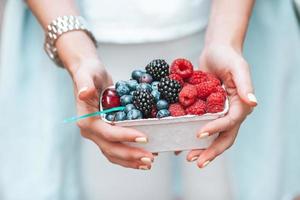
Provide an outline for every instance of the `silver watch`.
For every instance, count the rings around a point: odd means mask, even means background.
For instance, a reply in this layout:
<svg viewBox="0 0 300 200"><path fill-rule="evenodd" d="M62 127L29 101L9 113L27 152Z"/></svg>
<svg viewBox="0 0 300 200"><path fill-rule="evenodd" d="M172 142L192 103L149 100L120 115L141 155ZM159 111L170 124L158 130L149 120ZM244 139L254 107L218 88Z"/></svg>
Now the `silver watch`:
<svg viewBox="0 0 300 200"><path fill-rule="evenodd" d="M62 16L54 20L48 25L45 39L44 48L46 52L50 59L52 59L58 66L63 67L63 64L58 55L57 50L55 44L58 38L63 34L67 32L80 30L86 32L89 37L91 38L97 48L97 43L95 38L92 33L87 27L87 24L83 17L79 16Z"/></svg>

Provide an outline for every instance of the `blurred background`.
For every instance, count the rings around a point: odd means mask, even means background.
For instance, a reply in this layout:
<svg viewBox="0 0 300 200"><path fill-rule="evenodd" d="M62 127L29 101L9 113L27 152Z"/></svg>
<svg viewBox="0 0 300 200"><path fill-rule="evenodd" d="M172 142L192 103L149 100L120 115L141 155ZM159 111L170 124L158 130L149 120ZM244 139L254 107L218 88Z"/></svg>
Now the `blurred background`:
<svg viewBox="0 0 300 200"><path fill-rule="evenodd" d="M161 154L157 159L153 169L149 172L144 172L125 169L111 164L100 154L98 148L90 142L79 137L78 129L74 126L66 129L74 135L69 135L70 145L76 145L76 151L68 152L63 159L67 160L66 166L55 166L55 157L51 165L47 166L49 170L47 176L39 171L41 160L31 160L37 167L35 176L40 178L29 180L22 180L22 173L26 174L26 169L19 161L28 158L22 156L22 151L12 155L21 154L18 160L19 165L14 172L20 176L18 182L16 176L4 172L12 166L8 163L1 163L0 171L0 199L22 199L22 194L10 187L15 182L17 188L21 188L23 184L27 186L31 184L32 190L27 192L34 193L34 184L43 185L43 177L54 184L46 187L50 192L63 184L65 180L58 177L51 177L51 172L57 168L64 169L66 174L78 173L77 178L68 182L69 186L79 182L84 194L81 198L88 200L104 199L109 200L127 199L136 200L142 199L147 200L157 199L166 200L194 200L198 199L219 200L229 200L233 199L244 200L260 199L265 200L299 200L300 190L300 121L299 117L300 87L299 81L300 73L300 41L299 22L296 16L296 9L294 2L289 0L266 0L257 2L251 21L245 47L245 56L252 67L252 73L257 96L259 100L259 106L243 125L235 145L203 170L199 170L196 166L185 161L185 154L175 157L170 153ZM59 74L59 79L68 80L67 75L51 66L45 73L54 71ZM1 26L5 0L0 0L0 39L2 31ZM74 111L70 108L66 110L64 114L59 119L73 115ZM9 157L2 151L0 159L11 161L16 157ZM71 169L67 167L72 162L78 162L78 169ZM15 193L9 198L4 198L3 190ZM53 112L47 105L43 105L39 108L46 112ZM73 154L81 155L78 160L68 160ZM64 90L60 94L70 94L70 102L74 103L70 91ZM113 53L109 49L102 52L105 56ZM188 41L182 40L177 46L185 45ZM19 120L24 120L27 116L20 114ZM59 146L57 154L64 150L64 147ZM16 145L6 143L2 140L0 145ZM3 74L14 79L14 74ZM61 198L49 195L51 200ZM3 125L9 122L4 120L0 122ZM38 123L48 124L41 119ZM29 53L24 51L24 55L30 57ZM41 49L42 42L37 46ZM42 150L43 144L38 144ZM192 41L196 41L197 35ZM67 82L71 87L71 81ZM46 91L51 94L52 90ZM5 50L1 48L0 53Z"/></svg>

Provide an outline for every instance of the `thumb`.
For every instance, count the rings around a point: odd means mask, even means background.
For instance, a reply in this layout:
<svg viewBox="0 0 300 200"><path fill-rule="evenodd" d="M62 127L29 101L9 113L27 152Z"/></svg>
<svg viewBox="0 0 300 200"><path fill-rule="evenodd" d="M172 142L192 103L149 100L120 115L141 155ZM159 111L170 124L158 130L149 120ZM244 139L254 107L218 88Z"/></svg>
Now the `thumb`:
<svg viewBox="0 0 300 200"><path fill-rule="evenodd" d="M254 96L254 91L251 80L249 67L246 61L242 60L243 61L235 62L232 67L233 68L232 71L233 80L237 89L238 94L243 101L250 106L256 106L257 104L257 100L255 94Z"/></svg>
<svg viewBox="0 0 300 200"><path fill-rule="evenodd" d="M84 73L79 73L81 74L77 74L77 75L75 78L75 82L77 95L80 100L87 100L95 97L96 94L97 96L97 90L95 86L93 78L90 74Z"/></svg>

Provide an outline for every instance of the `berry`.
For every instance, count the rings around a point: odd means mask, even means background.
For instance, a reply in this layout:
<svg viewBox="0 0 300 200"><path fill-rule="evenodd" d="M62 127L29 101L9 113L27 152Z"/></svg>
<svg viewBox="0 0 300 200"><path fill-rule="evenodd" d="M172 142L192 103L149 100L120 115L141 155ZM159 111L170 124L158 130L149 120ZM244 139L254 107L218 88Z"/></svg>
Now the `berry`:
<svg viewBox="0 0 300 200"><path fill-rule="evenodd" d="M120 85L127 86L127 82L125 81L117 81L115 85L115 88L118 88Z"/></svg>
<svg viewBox="0 0 300 200"><path fill-rule="evenodd" d="M152 118L156 118L157 113L158 111L156 107L153 107L151 111L151 116Z"/></svg>
<svg viewBox="0 0 300 200"><path fill-rule="evenodd" d="M211 81L212 82L217 86L217 85L221 85L221 81L214 75L210 73L207 73L207 81Z"/></svg>
<svg viewBox="0 0 300 200"><path fill-rule="evenodd" d="M152 90L158 90L158 87L159 81L156 81L152 82L151 86L152 88Z"/></svg>
<svg viewBox="0 0 300 200"><path fill-rule="evenodd" d="M211 113L215 113L223 111L226 98L222 93L216 92L217 93L213 93L208 97L206 102L207 106L207 112Z"/></svg>
<svg viewBox="0 0 300 200"><path fill-rule="evenodd" d="M121 97L122 96L130 93L130 90L128 86L123 84L121 84L116 88L117 94Z"/></svg>
<svg viewBox="0 0 300 200"><path fill-rule="evenodd" d="M149 92L153 91L152 90L152 88L150 84L146 83L142 83L138 84L138 85L136 89L138 91L142 91L147 90Z"/></svg>
<svg viewBox="0 0 300 200"><path fill-rule="evenodd" d="M115 116L115 121L122 121L126 120L126 116L127 116L125 112L124 111L120 111L116 113Z"/></svg>
<svg viewBox="0 0 300 200"><path fill-rule="evenodd" d="M167 62L165 60L161 59L157 59L152 61L146 66L145 70L146 68L147 73L151 75L152 76L154 80L159 81L163 78L169 75L169 66Z"/></svg>
<svg viewBox="0 0 300 200"><path fill-rule="evenodd" d="M111 121L115 121L115 113L110 113L106 114L105 118L107 119L105 120Z"/></svg>
<svg viewBox="0 0 300 200"><path fill-rule="evenodd" d="M133 96L134 92L135 94L135 89L134 91L130 91L130 93L129 94Z"/></svg>
<svg viewBox="0 0 300 200"><path fill-rule="evenodd" d="M156 103L156 107L158 110L167 109L168 109L169 105L167 101L165 100L160 100Z"/></svg>
<svg viewBox="0 0 300 200"><path fill-rule="evenodd" d="M137 81L139 81L140 77L145 73L141 70L134 70L131 75L132 79L133 79Z"/></svg>
<svg viewBox="0 0 300 200"><path fill-rule="evenodd" d="M125 107L124 111L127 113L131 110L136 109L134 105L132 104L127 104Z"/></svg>
<svg viewBox="0 0 300 200"><path fill-rule="evenodd" d="M133 100L133 96L131 95L123 95L122 97L121 95L120 102L121 100L121 105L126 106L124 105L131 104Z"/></svg>
<svg viewBox="0 0 300 200"><path fill-rule="evenodd" d="M136 91L133 97L133 103L137 109L141 111L143 113L144 117L148 117L150 115L153 105L154 107L155 101L155 100L153 96L148 91L144 90L145 91Z"/></svg>
<svg viewBox="0 0 300 200"><path fill-rule="evenodd" d="M168 107L170 108L168 109L171 115L171 116L175 117L182 116L186 115L186 113L182 105L178 103L174 103L176 104L172 104Z"/></svg>
<svg viewBox="0 0 300 200"><path fill-rule="evenodd" d="M153 97L154 97L156 102L160 100L160 92L157 90L153 90L151 93Z"/></svg>
<svg viewBox="0 0 300 200"><path fill-rule="evenodd" d="M191 62L186 59L180 58L175 60L174 60L172 64L170 70L172 75L173 74L177 74L183 78L184 79L186 79L192 76L193 72L193 66Z"/></svg>
<svg viewBox="0 0 300 200"><path fill-rule="evenodd" d="M225 90L222 86L217 86L216 88L216 92L219 93L223 94L225 98L227 94Z"/></svg>
<svg viewBox="0 0 300 200"><path fill-rule="evenodd" d="M136 109L134 109L130 110L127 114L127 118L126 116L127 120L131 120L142 119L143 116L141 111Z"/></svg>
<svg viewBox="0 0 300 200"><path fill-rule="evenodd" d="M206 100L207 97L212 93L216 91L216 86L217 88L216 82L211 81L208 81L200 83L196 85L195 85L197 90L198 96L200 99L205 100Z"/></svg>
<svg viewBox="0 0 300 200"><path fill-rule="evenodd" d="M180 78L182 77L177 74L170 74L169 77L170 79L175 80L178 82L179 82L179 83L182 87L184 85L184 81L183 78Z"/></svg>
<svg viewBox="0 0 300 200"><path fill-rule="evenodd" d="M148 84L152 83L153 79L151 75L147 73L145 73L140 77L139 82L142 83L148 83Z"/></svg>
<svg viewBox="0 0 300 200"><path fill-rule="evenodd" d="M109 89L111 88L107 89L103 92L101 101L103 109L107 109L120 106L121 102L120 104L120 98L117 93L115 89Z"/></svg>
<svg viewBox="0 0 300 200"><path fill-rule="evenodd" d="M127 81L127 84L126 84L129 88L131 91L137 90L136 89L136 88L138 84L139 83L135 80L131 80Z"/></svg>
<svg viewBox="0 0 300 200"><path fill-rule="evenodd" d="M202 115L206 113L206 105L205 101L204 101L200 99L198 100L192 105L187 108L185 109L187 110L185 110L187 114L194 115Z"/></svg>
<svg viewBox="0 0 300 200"><path fill-rule="evenodd" d="M194 85L197 84L207 81L207 74L199 70L200 71L196 70L198 71L194 71L192 75L188 80L189 83Z"/></svg>
<svg viewBox="0 0 300 200"><path fill-rule="evenodd" d="M162 118L170 116L170 112L166 109L161 109L163 110L159 110L157 113L156 117L158 118Z"/></svg>
<svg viewBox="0 0 300 200"><path fill-rule="evenodd" d="M166 78L162 78L161 81L158 86L159 91L161 94L162 98L166 100L170 103L173 103L178 102L178 95L181 89L181 85L176 81L171 79L167 77Z"/></svg>
<svg viewBox="0 0 300 200"><path fill-rule="evenodd" d="M183 87L179 94L179 101L181 104L182 105L186 107L191 105L196 101L197 97L197 90L195 86L191 85L186 85L188 86Z"/></svg>

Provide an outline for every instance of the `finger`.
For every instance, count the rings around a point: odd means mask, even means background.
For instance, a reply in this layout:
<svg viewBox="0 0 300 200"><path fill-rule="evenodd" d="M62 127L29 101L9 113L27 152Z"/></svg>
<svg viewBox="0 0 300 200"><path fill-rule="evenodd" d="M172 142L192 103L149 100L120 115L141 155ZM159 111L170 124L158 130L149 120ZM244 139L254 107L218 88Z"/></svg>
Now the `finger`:
<svg viewBox="0 0 300 200"><path fill-rule="evenodd" d="M97 97L97 90L94 84L94 82L93 78L90 74L86 73L77 73L74 77L75 84L77 89L77 96L78 96L80 100L84 101L95 97L96 95Z"/></svg>
<svg viewBox="0 0 300 200"><path fill-rule="evenodd" d="M111 163L119 165L124 167L127 168L139 169L144 170L150 170L152 166L150 165L152 164L146 164L140 161L128 161L105 155L106 157Z"/></svg>
<svg viewBox="0 0 300 200"><path fill-rule="evenodd" d="M187 154L186 159L187 161L191 162L196 161L204 150L202 149L198 149L196 150L192 150Z"/></svg>
<svg viewBox="0 0 300 200"><path fill-rule="evenodd" d="M123 127L113 126L106 123L100 120L94 120L92 125L91 127L94 134L100 136L103 138L108 141L115 142L134 142L142 144L144 144L148 142L147 136L141 132L135 129L132 129Z"/></svg>
<svg viewBox="0 0 300 200"><path fill-rule="evenodd" d="M154 161L154 157L151 153L139 148L133 147L131 147L127 145L119 143L114 143L108 142L104 140L99 139L95 141L99 146L99 147L104 154L109 156L115 158L128 161L139 161L145 164L152 165L150 164Z"/></svg>
<svg viewBox="0 0 300 200"><path fill-rule="evenodd" d="M209 164L211 161L230 147L231 147L234 142L235 139L239 128L239 126L237 126L232 129L228 131L221 133L217 139L213 142L211 146L202 152L197 161L197 164L199 168L202 168Z"/></svg>
<svg viewBox="0 0 300 200"><path fill-rule="evenodd" d="M197 135L198 139L204 138L213 134L226 131L226 130L230 130L235 126L236 126L242 122L247 116L251 111L251 107L247 105L241 101L240 100L239 96L235 96L231 98L230 103L230 107L228 112L226 116L219 118L208 123L203 126Z"/></svg>
<svg viewBox="0 0 300 200"><path fill-rule="evenodd" d="M231 72L233 77L232 77L234 81L239 95L243 101L247 104L251 106L256 106L257 104L257 100L255 94L254 96L254 91L251 80L249 67L246 61L242 59L238 59L240 60L234 62L232 68Z"/></svg>

